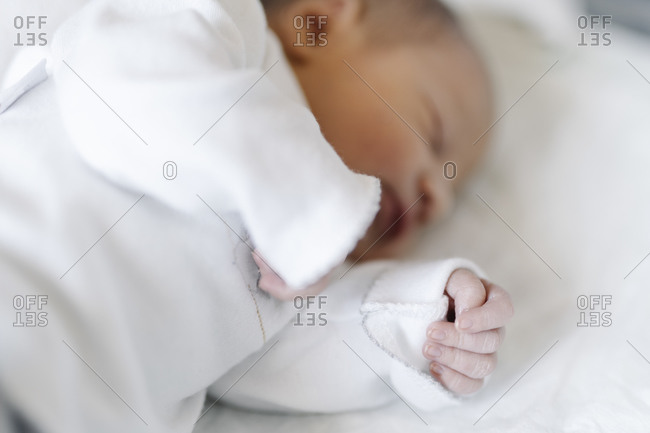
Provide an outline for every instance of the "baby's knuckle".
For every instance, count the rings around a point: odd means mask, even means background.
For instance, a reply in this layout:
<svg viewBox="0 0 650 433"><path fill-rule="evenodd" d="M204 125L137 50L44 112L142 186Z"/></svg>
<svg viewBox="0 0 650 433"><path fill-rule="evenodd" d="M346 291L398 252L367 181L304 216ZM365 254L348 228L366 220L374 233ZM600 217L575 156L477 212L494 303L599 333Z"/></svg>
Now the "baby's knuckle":
<svg viewBox="0 0 650 433"><path fill-rule="evenodd" d="M468 343L470 343L467 338L471 337L471 334L454 332L454 336L453 339L454 345L455 347L462 348L467 347Z"/></svg>
<svg viewBox="0 0 650 433"><path fill-rule="evenodd" d="M470 354L472 355L465 356L462 363L458 364L459 366L458 370L460 371L469 377L476 377L476 372L479 367L478 366L480 359L477 361L477 354Z"/></svg>
<svg viewBox="0 0 650 433"><path fill-rule="evenodd" d="M480 347L480 353L490 353L495 351L496 349L496 342L494 336L490 335L486 335L482 340Z"/></svg>
<svg viewBox="0 0 650 433"><path fill-rule="evenodd" d="M471 376L474 378L479 379L483 378L490 374L494 370L496 365L496 361L495 357L491 356L482 356L475 364L473 371Z"/></svg>
<svg viewBox="0 0 650 433"><path fill-rule="evenodd" d="M446 355L447 359L449 359L450 366L451 365L458 366L462 366L466 363L465 362L462 351L457 349L446 350L447 354L446 352L445 354L443 350L443 356Z"/></svg>
<svg viewBox="0 0 650 433"><path fill-rule="evenodd" d="M469 270L464 268L459 268L453 272L451 276L455 278L456 279L463 281L469 280L474 278L474 274Z"/></svg>
<svg viewBox="0 0 650 433"><path fill-rule="evenodd" d="M482 286L475 274L470 271L466 269L458 269L451 276L448 284L457 290L462 291L473 291L478 288L482 288Z"/></svg>
<svg viewBox="0 0 650 433"><path fill-rule="evenodd" d="M462 393L464 386L463 380L461 375L457 373L453 374L450 373L445 379L445 383L447 388L457 393Z"/></svg>
<svg viewBox="0 0 650 433"><path fill-rule="evenodd" d="M492 353L496 351L502 342L502 338L499 332L490 332L483 341L483 348L482 346L483 353Z"/></svg>
<svg viewBox="0 0 650 433"><path fill-rule="evenodd" d="M496 340L497 344L495 350L499 348L504 341L506 335L506 331L505 327L500 327L502 328L497 329L496 336Z"/></svg>
<svg viewBox="0 0 650 433"><path fill-rule="evenodd" d="M470 386L470 391L467 393L473 393L478 391L482 388L484 383L484 380L485 379L482 378L471 381Z"/></svg>
<svg viewBox="0 0 650 433"><path fill-rule="evenodd" d="M460 378L456 387L455 392L461 395L469 395L474 393L482 387L483 383L483 379L476 379Z"/></svg>

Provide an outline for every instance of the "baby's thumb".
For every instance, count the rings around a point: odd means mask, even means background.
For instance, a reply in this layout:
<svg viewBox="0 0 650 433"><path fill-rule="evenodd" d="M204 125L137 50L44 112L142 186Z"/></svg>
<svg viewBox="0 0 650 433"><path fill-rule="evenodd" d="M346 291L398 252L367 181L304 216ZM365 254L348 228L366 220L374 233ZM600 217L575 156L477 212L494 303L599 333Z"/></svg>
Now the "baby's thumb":
<svg viewBox="0 0 650 433"><path fill-rule="evenodd" d="M466 269L458 269L451 274L447 284L446 290L449 295L454 301L454 310L456 317L456 324L458 325L461 314L470 309L482 306L486 300L486 291L484 286L480 279L473 273Z"/></svg>

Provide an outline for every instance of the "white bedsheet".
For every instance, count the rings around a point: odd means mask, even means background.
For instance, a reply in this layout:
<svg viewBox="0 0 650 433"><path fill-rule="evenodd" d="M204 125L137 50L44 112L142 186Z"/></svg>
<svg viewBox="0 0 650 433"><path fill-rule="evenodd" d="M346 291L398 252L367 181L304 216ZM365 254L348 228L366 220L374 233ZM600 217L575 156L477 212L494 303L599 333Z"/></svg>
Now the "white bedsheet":
<svg viewBox="0 0 650 433"><path fill-rule="evenodd" d="M453 214L426 235L414 256L432 258L462 255L480 264L492 278L512 292L517 314L508 329L508 337L500 353L500 365L483 391L460 406L438 413L416 415L401 402L375 411L325 416L290 416L249 413L216 404L198 423L195 432L399 432L650 432L650 334L647 330L650 305L650 257L642 261L650 252L650 81L650 41L617 28L611 30L613 43L611 47L578 47L579 34L553 50L512 22L477 21L478 32L494 70L499 98L499 113L507 112L497 126L494 146L480 172L464 192ZM611 296L611 327L577 327L581 317L576 298L581 295ZM559 59L558 63L513 107L514 103ZM602 311L598 306L594 311L599 318Z"/></svg>

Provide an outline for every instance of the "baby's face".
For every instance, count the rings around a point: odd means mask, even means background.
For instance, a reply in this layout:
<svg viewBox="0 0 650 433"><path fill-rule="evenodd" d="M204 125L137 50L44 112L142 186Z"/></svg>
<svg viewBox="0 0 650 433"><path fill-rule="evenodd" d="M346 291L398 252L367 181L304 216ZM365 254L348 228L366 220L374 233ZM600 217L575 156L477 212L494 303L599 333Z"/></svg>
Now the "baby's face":
<svg viewBox="0 0 650 433"><path fill-rule="evenodd" d="M393 257L402 253L416 237L420 227L442 215L450 206L454 190L458 184L473 168L485 147L486 136L477 142L490 125L492 114L490 87L481 63L471 49L455 35L444 35L434 44L408 45L335 53L324 50L307 64L294 64L294 68L324 135L351 170L380 178L382 186L381 208L366 234L352 253L351 258L371 259Z"/></svg>

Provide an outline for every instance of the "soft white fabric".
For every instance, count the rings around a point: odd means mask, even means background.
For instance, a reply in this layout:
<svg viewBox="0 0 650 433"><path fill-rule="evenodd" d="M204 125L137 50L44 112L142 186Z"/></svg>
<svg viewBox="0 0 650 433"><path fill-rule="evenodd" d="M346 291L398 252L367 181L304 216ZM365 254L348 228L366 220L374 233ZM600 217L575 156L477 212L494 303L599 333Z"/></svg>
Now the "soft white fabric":
<svg viewBox="0 0 650 433"><path fill-rule="evenodd" d="M95 2L61 28L54 43L55 54L54 73L62 116L67 130L81 155L94 169L126 188L142 192L183 213L205 208L195 194L216 205L216 213L238 210L254 244L269 265L293 288L314 282L342 260L372 219L378 207L379 180L350 172L323 138L314 117L302 103L296 80L285 82L282 93L272 78L290 74L277 39L267 30L262 6L255 1L230 1L194 0L187 2ZM172 161L178 166L178 177L171 182L161 175L165 162ZM268 79L260 78L268 71Z"/></svg>
<svg viewBox="0 0 650 433"><path fill-rule="evenodd" d="M23 77L10 87L0 93L0 114L8 109L14 102L31 89L49 77L46 70L46 60L43 59Z"/></svg>
<svg viewBox="0 0 650 433"><path fill-rule="evenodd" d="M378 207L378 180L350 172L322 137L274 37L267 32L260 5L252 1L131 2L125 1L95 1L63 27L57 40L53 76L17 99L0 117L0 273L2 277L0 315L5 325L15 321L14 296L40 295L49 297L42 311L48 318L47 327L0 327L0 386L14 406L42 432L190 432L200 413L208 386L266 347L290 322L295 311L293 305L274 300L255 286L258 275L248 244L254 245L286 281L297 287L321 276L345 256L365 230ZM354 324L360 324L361 297L351 300L345 292L371 288L375 274L364 274L360 265L361 278L341 277L337 305L350 313ZM329 353L328 341L295 338L288 353L277 350L276 355L285 356L288 375L314 343L322 353ZM378 405L397 398L376 375L346 381L364 397L383 389ZM431 299L440 299L451 268L431 263ZM391 358L372 344L359 325L349 329L374 351L368 362L387 366ZM163 162L175 160L179 175L174 181L163 178ZM269 400L279 407L302 411L300 394L287 401ZM344 409L355 409L354 402L335 393L325 396ZM362 362L355 358L327 364L335 375L345 370L346 362ZM346 328L346 319L338 326L334 315L327 333ZM450 397L441 392L441 405Z"/></svg>

